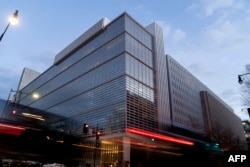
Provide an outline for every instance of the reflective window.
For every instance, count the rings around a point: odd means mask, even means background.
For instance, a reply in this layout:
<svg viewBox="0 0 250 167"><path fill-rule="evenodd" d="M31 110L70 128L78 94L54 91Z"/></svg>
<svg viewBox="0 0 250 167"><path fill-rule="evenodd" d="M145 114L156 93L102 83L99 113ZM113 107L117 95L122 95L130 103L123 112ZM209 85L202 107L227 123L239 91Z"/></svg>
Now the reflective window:
<svg viewBox="0 0 250 167"><path fill-rule="evenodd" d="M86 56L87 56L104 45L117 36L119 36L123 31L124 33L125 26L124 17L121 17L113 22L105 28L104 32L95 37L94 40L92 40L87 43L79 49L74 52L57 65L53 66L46 71L35 80L31 83L27 87L23 89L23 91L29 93L35 90L41 86L41 85L46 83L50 80L52 79L60 73L68 69L72 64L76 63L80 60ZM27 104L29 102L22 101L23 104ZM40 92L41 95L44 92Z"/></svg>
<svg viewBox="0 0 250 167"><path fill-rule="evenodd" d="M122 55L96 68L86 73L84 73L79 77L66 84L65 84L49 94L42 99L43 98L39 99L30 105L31 106L35 108L39 108L43 110L47 110L47 108L60 103L80 94L88 91L92 89L108 82L120 76L125 73L125 59L124 55ZM55 86L59 84L64 81L64 77L60 77L62 78L59 80L55 80L54 84ZM63 73L66 78L71 76L72 75L66 76L69 74L67 73ZM45 86L44 89L46 88Z"/></svg>
<svg viewBox="0 0 250 167"><path fill-rule="evenodd" d="M63 86L66 84L71 82L77 78L82 76L83 75L91 75L92 73L88 74L86 74L92 70L99 69L100 66L104 63L113 59L113 57L117 56L124 51L124 35L120 35L120 36L114 39L105 45L75 64L69 67L63 72L56 76L52 79L48 81L38 89L35 91L40 94L40 99L41 101L42 97L51 92L59 87ZM31 102L35 99L27 98L22 101L22 103L27 104L28 104L30 100Z"/></svg>
<svg viewBox="0 0 250 167"><path fill-rule="evenodd" d="M132 55L150 67L153 67L153 64L152 51L150 50L140 43L138 41L132 37L126 34L126 51L127 51Z"/></svg>
<svg viewBox="0 0 250 167"><path fill-rule="evenodd" d="M157 116L156 103L154 103L154 91L148 87L136 81L129 77L126 77L126 81L127 99L127 126L130 127L134 127L142 129L146 129L148 130L150 129L155 130L156 127L157 129Z"/></svg>
<svg viewBox="0 0 250 167"><path fill-rule="evenodd" d="M126 55L126 73L132 77L143 83L152 88L154 87L153 84L153 70L144 64L133 57L129 56L131 55Z"/></svg>
<svg viewBox="0 0 250 167"><path fill-rule="evenodd" d="M126 90L131 93L134 94L135 94L152 102L154 102L154 93L153 89L146 86L133 79L129 77L126 77Z"/></svg>
<svg viewBox="0 0 250 167"><path fill-rule="evenodd" d="M145 30L144 28L137 23L132 19L131 18L126 16L126 31L130 34L141 43L151 50L152 50L152 38L151 34L146 31Z"/></svg>

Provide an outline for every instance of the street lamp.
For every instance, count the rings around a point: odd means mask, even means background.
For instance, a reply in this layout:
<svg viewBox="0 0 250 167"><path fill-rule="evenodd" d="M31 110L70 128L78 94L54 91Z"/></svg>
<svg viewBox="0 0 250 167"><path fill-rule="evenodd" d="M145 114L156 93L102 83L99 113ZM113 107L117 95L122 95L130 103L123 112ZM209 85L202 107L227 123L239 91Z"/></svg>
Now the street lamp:
<svg viewBox="0 0 250 167"><path fill-rule="evenodd" d="M250 74L250 73L246 73L244 74L238 75L238 83L241 84L243 83L242 76Z"/></svg>
<svg viewBox="0 0 250 167"><path fill-rule="evenodd" d="M17 98L19 98L19 95L23 95L22 94L26 95L30 95L32 98L37 99L40 97L38 93L26 93L22 91L18 91L11 89L10 92L9 96L7 100L9 100L12 92L16 93L14 100L14 102L17 102Z"/></svg>
<svg viewBox="0 0 250 167"><path fill-rule="evenodd" d="M0 37L0 41L1 41L8 28L10 25L10 24L14 25L17 24L18 20L17 21L18 14L18 10L16 10L13 15L9 20L9 22L7 26L4 31Z"/></svg>
<svg viewBox="0 0 250 167"><path fill-rule="evenodd" d="M2 115L0 115L0 122L3 118L3 115L7 110L9 103L13 103L12 109L14 109L16 104L17 102L18 104L19 96L23 94L28 95L30 95L33 99L37 99L41 96L37 93L27 93L20 91L11 89L10 91L7 99L3 110ZM15 95L13 95L13 99L12 97L11 99L12 93L15 93Z"/></svg>

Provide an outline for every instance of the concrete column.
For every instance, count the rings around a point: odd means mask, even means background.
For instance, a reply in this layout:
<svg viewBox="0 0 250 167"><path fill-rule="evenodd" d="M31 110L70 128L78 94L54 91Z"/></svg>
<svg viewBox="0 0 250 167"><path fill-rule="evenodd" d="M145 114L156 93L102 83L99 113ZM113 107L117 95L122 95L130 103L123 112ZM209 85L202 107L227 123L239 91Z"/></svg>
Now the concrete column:
<svg viewBox="0 0 250 167"><path fill-rule="evenodd" d="M130 150L131 152L130 146L131 148L130 143L130 138L126 137L123 137L123 161L124 167L130 167ZM125 165L126 164L128 165Z"/></svg>

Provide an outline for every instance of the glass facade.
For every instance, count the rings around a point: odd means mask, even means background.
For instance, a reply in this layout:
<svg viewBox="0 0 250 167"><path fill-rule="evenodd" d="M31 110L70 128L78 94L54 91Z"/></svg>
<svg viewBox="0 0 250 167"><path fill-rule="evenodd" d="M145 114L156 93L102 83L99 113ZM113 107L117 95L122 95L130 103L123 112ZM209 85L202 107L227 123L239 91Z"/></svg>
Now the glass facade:
<svg viewBox="0 0 250 167"><path fill-rule="evenodd" d="M131 18L127 14L119 17L106 27L104 31L72 53L59 63L55 64L22 90L24 92L35 92L39 94L40 98L36 100L26 95L22 95L19 100L21 104L61 116L62 116L74 122L73 126L64 130L71 129L70 133L74 133L81 136L82 130L82 125L87 122L93 130L98 126L103 129L105 134L117 132L124 132L126 127L138 127L146 129L157 129L157 118L155 96L154 81L152 35ZM51 119L44 121L44 124L51 128L55 128L59 124L65 124L63 120Z"/></svg>

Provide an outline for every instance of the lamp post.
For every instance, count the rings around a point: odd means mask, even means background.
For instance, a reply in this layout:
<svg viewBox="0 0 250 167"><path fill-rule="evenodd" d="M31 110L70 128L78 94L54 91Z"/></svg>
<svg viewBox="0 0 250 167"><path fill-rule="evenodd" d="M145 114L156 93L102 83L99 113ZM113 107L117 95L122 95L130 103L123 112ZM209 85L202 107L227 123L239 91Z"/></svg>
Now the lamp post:
<svg viewBox="0 0 250 167"><path fill-rule="evenodd" d="M243 83L242 76L250 74L250 73L246 73L244 74L238 75L238 83L241 84Z"/></svg>
<svg viewBox="0 0 250 167"><path fill-rule="evenodd" d="M2 115L0 115L0 122L4 119L4 115L6 111L7 113L7 107L8 109L9 102L13 103L12 109L14 109L17 102L20 95L24 94L29 95L31 95L33 99L37 99L39 98L39 94L35 93L26 93L24 92L11 89L10 91L7 99L3 110ZM15 94L13 99L11 99L12 93L17 93Z"/></svg>
<svg viewBox="0 0 250 167"><path fill-rule="evenodd" d="M4 31L1 35L0 37L0 41L1 41L8 28L10 25L10 24L14 24L13 25L17 23L18 11L19 10L16 10L13 15L9 20L9 22Z"/></svg>
<svg viewBox="0 0 250 167"><path fill-rule="evenodd" d="M9 95L8 99L7 100L11 99L10 98L12 92L13 94L13 92L17 94L15 95L14 99L14 103L16 103L18 98L19 98L19 96L23 94L27 95L31 95L32 98L37 99L39 98L39 94L35 93L27 93L20 91L18 91L11 89Z"/></svg>

